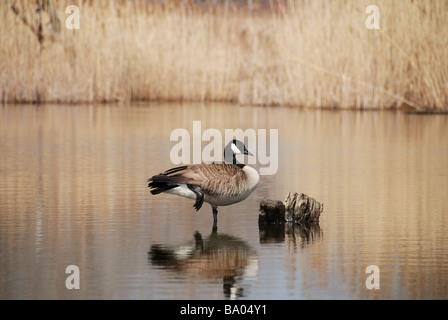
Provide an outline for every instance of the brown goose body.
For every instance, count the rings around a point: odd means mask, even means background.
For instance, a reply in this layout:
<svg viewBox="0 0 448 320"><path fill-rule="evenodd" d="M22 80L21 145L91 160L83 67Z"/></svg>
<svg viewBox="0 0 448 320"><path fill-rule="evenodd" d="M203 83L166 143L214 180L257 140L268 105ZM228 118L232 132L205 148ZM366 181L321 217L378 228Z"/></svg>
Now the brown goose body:
<svg viewBox="0 0 448 320"><path fill-rule="evenodd" d="M205 164L185 166L178 167L168 170L161 174L151 177L152 187L151 193L156 194L162 192L179 195L188 198L196 200L196 195L188 186L197 186L204 194L204 201L213 206L227 206L242 201L248 197L257 186L259 181L259 176L255 169L247 166L241 168L237 165L224 163L214 163L210 164ZM162 191L157 189L161 184L172 188Z"/></svg>

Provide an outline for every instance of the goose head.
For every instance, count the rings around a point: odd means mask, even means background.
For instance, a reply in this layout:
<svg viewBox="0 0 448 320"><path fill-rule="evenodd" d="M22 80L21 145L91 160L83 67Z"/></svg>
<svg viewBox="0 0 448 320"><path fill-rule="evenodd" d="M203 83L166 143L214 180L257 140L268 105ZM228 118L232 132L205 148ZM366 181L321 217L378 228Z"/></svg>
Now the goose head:
<svg viewBox="0 0 448 320"><path fill-rule="evenodd" d="M242 165L237 161L235 156L238 154L248 155L253 156L253 154L252 153L248 151L243 142L239 141L240 140L233 139L233 140L229 142L226 146L224 150L224 154L225 162L229 163L238 164Z"/></svg>

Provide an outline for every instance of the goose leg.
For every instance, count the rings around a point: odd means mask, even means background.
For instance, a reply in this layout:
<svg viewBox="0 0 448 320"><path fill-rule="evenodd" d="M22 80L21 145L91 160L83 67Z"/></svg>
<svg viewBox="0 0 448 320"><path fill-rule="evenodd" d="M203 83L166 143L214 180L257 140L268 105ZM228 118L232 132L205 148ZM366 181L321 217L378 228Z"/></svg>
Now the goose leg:
<svg viewBox="0 0 448 320"><path fill-rule="evenodd" d="M217 231L217 215L218 213L217 206L212 206L213 216L213 230Z"/></svg>
<svg viewBox="0 0 448 320"><path fill-rule="evenodd" d="M196 197L196 201L194 205L193 206L196 210L197 211L202 207L204 200L204 194L201 189L197 186L195 185L187 184L188 188L193 192L195 193Z"/></svg>

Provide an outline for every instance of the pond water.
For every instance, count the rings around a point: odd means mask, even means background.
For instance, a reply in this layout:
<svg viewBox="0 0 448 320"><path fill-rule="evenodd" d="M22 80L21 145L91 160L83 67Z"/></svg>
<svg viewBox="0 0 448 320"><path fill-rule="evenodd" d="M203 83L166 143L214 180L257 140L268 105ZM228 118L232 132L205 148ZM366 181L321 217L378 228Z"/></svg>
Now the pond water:
<svg viewBox="0 0 448 320"><path fill-rule="evenodd" d="M447 299L448 294L448 116L409 115L397 112L368 112L305 110L283 107L241 107L223 104L133 104L129 105L7 105L0 108L0 299ZM169 140L172 130L183 128L192 133L194 120L201 120L202 129L278 129L278 169L275 174L262 176L258 187L247 200L218 210L218 231L212 231L213 219L210 206L206 204L196 213L191 200L164 194L152 197L147 187L146 178L175 166L170 159L170 151L176 143ZM280 225L260 229L258 225L258 206L263 199L283 200L290 191L302 192L325 204L319 224L300 226ZM75 284L76 272L65 272L70 265L78 266L80 288L69 290L65 284ZM378 267L371 273L365 272L368 265ZM380 287L369 289L366 282ZM258 163L252 166L259 169L263 166Z"/></svg>

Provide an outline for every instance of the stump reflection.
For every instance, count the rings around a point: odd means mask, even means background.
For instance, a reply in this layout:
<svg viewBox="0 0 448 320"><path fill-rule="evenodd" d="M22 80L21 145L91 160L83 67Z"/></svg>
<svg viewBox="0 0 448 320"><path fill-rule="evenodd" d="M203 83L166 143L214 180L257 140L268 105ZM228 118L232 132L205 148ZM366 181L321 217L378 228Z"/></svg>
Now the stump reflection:
<svg viewBox="0 0 448 320"><path fill-rule="evenodd" d="M323 237L323 233L318 222L309 222L299 223L285 222L287 223L265 224L259 224L259 238L261 244L274 243L286 242L288 245L304 247L314 243Z"/></svg>

